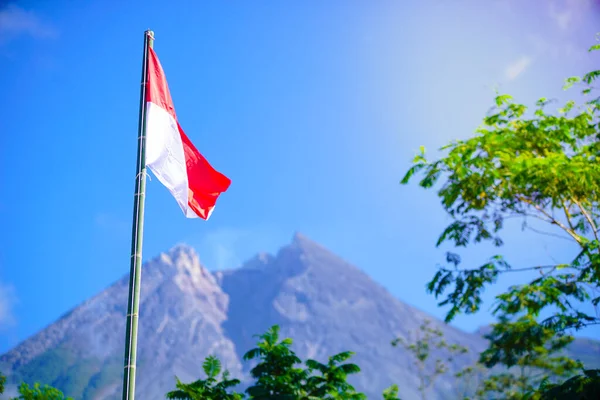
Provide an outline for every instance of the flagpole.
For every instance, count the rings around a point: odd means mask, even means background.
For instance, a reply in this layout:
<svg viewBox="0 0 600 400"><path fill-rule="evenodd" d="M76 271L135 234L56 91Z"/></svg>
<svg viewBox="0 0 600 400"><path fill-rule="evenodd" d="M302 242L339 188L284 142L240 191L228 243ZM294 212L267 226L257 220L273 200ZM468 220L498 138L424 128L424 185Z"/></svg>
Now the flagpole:
<svg viewBox="0 0 600 400"><path fill-rule="evenodd" d="M139 303L141 278L143 234L146 178L145 150L146 136L145 112L148 57L148 49L153 46L154 34L151 30L146 30L144 34L144 43L140 97L138 135L137 166L134 200L131 253L130 266L130 275L125 346L123 388L122 400L135 400L135 387L137 352L137 340L139 312Z"/></svg>

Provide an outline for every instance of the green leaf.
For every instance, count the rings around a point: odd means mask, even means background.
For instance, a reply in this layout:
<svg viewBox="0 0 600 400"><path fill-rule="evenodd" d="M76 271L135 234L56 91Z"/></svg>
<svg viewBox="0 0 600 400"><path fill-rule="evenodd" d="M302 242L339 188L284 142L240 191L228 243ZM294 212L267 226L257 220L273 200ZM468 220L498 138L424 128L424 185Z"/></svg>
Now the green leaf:
<svg viewBox="0 0 600 400"><path fill-rule="evenodd" d="M504 104L509 104L510 100L514 99L513 98L513 97L507 94L503 94L505 95L498 95L495 99L496 105L499 107L503 105Z"/></svg>
<svg viewBox="0 0 600 400"><path fill-rule="evenodd" d="M206 374L209 378L213 378L217 376L221 371L221 365L220 360L219 360L214 356L208 356L205 360L203 364L203 369Z"/></svg>
<svg viewBox="0 0 600 400"><path fill-rule="evenodd" d="M585 83L590 84L600 76L600 70L595 70L597 71L592 71L584 75L583 79L582 79Z"/></svg>
<svg viewBox="0 0 600 400"><path fill-rule="evenodd" d="M563 87L563 90L567 90L571 88L574 84L580 82L582 78L575 76L572 77L570 77L565 80L565 83Z"/></svg>
<svg viewBox="0 0 600 400"><path fill-rule="evenodd" d="M447 266L441 266L426 287L446 310L445 321L450 322L459 315L477 313L483 305L484 292L497 284L499 276L510 275L513 286L505 290L496 290L492 311L497 321L489 340L489 346L480 360L489 366L535 369L537 378L518 377L511 373L492 374L485 382L479 394L496 393L501 398L522 398L527 393L535 393L535 387L546 376L568 376L578 364L561 353L570 338L570 332L600 323L600 317L581 312L583 304L600 305L600 297L591 295L600 289L600 96L579 105L570 100L559 110L547 110L550 101L543 97L538 100L534 113L528 113L526 105L517 103L507 94L495 97L495 105L470 137L440 146L442 155L432 161L416 158L403 183L416 178L420 187L433 190L449 220L439 236L435 246L471 247L487 242L497 247L502 247L505 221L521 222L523 228L543 235L558 236L571 241L577 255L554 265L511 267L500 254L493 256L488 263L465 265L451 248L446 254ZM582 77L566 78L565 89L581 83L583 95L596 89L591 85L600 77L600 70L593 70ZM413 343L412 350L422 349L418 359L426 360L429 356L423 347ZM600 46L596 44L589 50L599 50ZM401 340L396 345L406 345Z"/></svg>

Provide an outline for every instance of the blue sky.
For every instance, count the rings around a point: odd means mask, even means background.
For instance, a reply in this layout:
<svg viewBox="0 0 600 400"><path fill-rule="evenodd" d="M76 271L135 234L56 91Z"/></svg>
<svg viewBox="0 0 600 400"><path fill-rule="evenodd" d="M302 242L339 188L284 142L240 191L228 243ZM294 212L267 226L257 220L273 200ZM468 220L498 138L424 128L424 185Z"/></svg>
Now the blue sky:
<svg viewBox="0 0 600 400"><path fill-rule="evenodd" d="M443 249L434 249L436 238L448 221L434 193L398 183L420 144L434 151L451 139L469 137L491 105L495 87L529 105L541 96L568 99L561 88L564 78L585 73L598 65L598 57L585 51L593 43L600 16L598 3L590 0L522 1L512 0L336 1L228 1L52 1L19 1L0 8L0 170L2 174L0 196L0 354L128 273L142 39L145 28L156 31L155 48L166 73L179 119L189 137L214 166L233 180L229 191L222 195L209 222L185 219L173 198L156 179L148 181L144 251L145 260L183 241L197 248L204 263L211 269L235 267L258 251L274 251L289 242L294 231L302 232L358 266L400 298L441 318L444 313L423 287L443 259ZM569 260L574 250L569 243L508 227L504 252L516 266ZM486 307L480 315L457 318L456 325L469 331L491 321ZM466 263L480 263L493 253L489 247L476 247L463 253ZM600 338L600 330L589 329L581 334ZM515 282L503 279L501 287Z"/></svg>

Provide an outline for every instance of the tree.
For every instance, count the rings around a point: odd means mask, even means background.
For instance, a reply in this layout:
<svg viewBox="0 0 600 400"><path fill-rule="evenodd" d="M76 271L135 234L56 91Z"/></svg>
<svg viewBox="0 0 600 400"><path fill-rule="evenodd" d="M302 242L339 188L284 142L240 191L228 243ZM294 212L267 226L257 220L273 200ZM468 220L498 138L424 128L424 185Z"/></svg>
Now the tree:
<svg viewBox="0 0 600 400"><path fill-rule="evenodd" d="M308 367L308 375L316 371L321 375L310 375L306 382L306 398L361 400L366 399L365 395L361 393L357 393L354 387L347 382L348 375L359 373L361 369L355 364L341 364L355 354L351 352L343 352L330 357L327 364L323 364L317 361L310 359L305 362Z"/></svg>
<svg viewBox="0 0 600 400"><path fill-rule="evenodd" d="M177 390L167 393L167 399L188 400L201 400L205 399L218 400L242 400L242 395L238 393L228 391L241 382L237 379L230 379L229 373L226 369L222 374L220 381L217 379L222 369L221 362L214 356L207 357L202 366L203 370L207 377L206 379L201 379L189 384L183 384L176 376L176 386Z"/></svg>
<svg viewBox="0 0 600 400"><path fill-rule="evenodd" d="M14 400L74 400L70 397L66 397L60 390L54 388L47 385L42 386L38 383L35 383L33 387L31 387L23 381L19 388L19 397L11 399Z"/></svg>
<svg viewBox="0 0 600 400"><path fill-rule="evenodd" d="M457 397L457 399L465 400L469 400L472 398L485 398L482 394L481 386L485 383L485 379L489 374L486 368L480 362L475 362L475 363L464 368L454 374L456 380L454 385Z"/></svg>
<svg viewBox="0 0 600 400"><path fill-rule="evenodd" d="M467 353L467 348L456 344L450 344L443 338L443 332L439 329L431 327L431 320L425 320L420 326L418 331L415 332L415 341L409 341L401 337L397 338L392 341L393 346L401 346L412 354L419 379L419 389L422 399L426 400L428 393L438 377L448 372L448 364L453 362L456 355ZM433 351L437 353L438 357L432 359Z"/></svg>
<svg viewBox="0 0 600 400"><path fill-rule="evenodd" d="M36 382L32 388L27 383L22 382L18 390L20 396L11 400L74 400L71 398L66 396L58 389L46 385L42 386ZM6 377L0 372L0 394L4 393L6 381Z"/></svg>
<svg viewBox="0 0 600 400"><path fill-rule="evenodd" d="M292 338L279 339L279 326L274 325L265 333L258 336L259 340L256 348L250 350L244 356L245 361L257 360L257 364L249 371L254 381L246 391L247 396L229 390L241 382L230 378L226 370L218 380L222 368L219 360L213 356L208 357L202 365L207 378L186 385L176 378L176 390L167 393L167 399L190 400L202 399L207 400L240 400L246 398L253 400L271 399L276 400L319 400L323 399L338 400L363 400L367 398L346 381L349 375L359 373L360 369L357 365L345 362L352 357L353 352L343 352L329 357L326 364L309 358L304 364L291 349ZM384 400L398 400L398 388L394 385L383 392ZM301 367L305 364L306 368Z"/></svg>
<svg viewBox="0 0 600 400"><path fill-rule="evenodd" d="M537 393L541 400L590 400L600 398L600 370L585 370L582 375L578 375L569 379L560 385L549 383L547 379L541 384Z"/></svg>
<svg viewBox="0 0 600 400"><path fill-rule="evenodd" d="M290 348L293 342L291 338L279 339L279 326L274 325L264 334L259 336L260 340L255 348L247 352L244 356L244 360L259 360L258 364L250 371L255 383L246 390L250 397L257 400L268 399L294 400L337 399L359 400L366 399L364 394L356 392L353 386L347 382L347 376L360 372L360 368L354 364L342 364L352 356L353 352L343 352L330 357L326 365L315 360L306 360L306 369L301 367L302 362Z"/></svg>
<svg viewBox="0 0 600 400"><path fill-rule="evenodd" d="M538 336L534 339L524 336L529 343L539 343L537 347L527 349L514 358L509 360L504 353L500 353L499 361L491 360L499 354L497 348L488 349L481 354L481 359L486 365L497 364L511 366L513 370L492 375L485 380L478 393L482 396L486 393L501 393L506 399L520 399L535 391L538 386L550 376L554 378L567 377L582 367L580 363L560 354L559 351L572 341L572 337L567 335L557 335L556 331L542 326L536 332ZM501 317L500 322L495 329L500 332L510 335L517 339L521 332L529 333L530 324L537 324L537 321L531 321L530 317L525 316L518 319L516 324L502 324L506 317Z"/></svg>
<svg viewBox="0 0 600 400"><path fill-rule="evenodd" d="M275 325L265 333L259 336L260 340L255 348L248 351L243 358L247 361L258 359L259 363L250 370L251 375L256 381L254 385L248 388L246 392L254 399L297 399L304 395L302 383L308 378L307 371L296 366L302 362L290 348L293 339L287 338L279 341L279 326Z"/></svg>
<svg viewBox="0 0 600 400"><path fill-rule="evenodd" d="M498 365L521 368L530 367L549 375L567 375L580 367L577 363L559 354L574 339L569 335L575 330L600 323L600 316L583 312L579 305L590 302L595 306L600 303L600 240L600 162L600 98L591 99L578 107L574 101L569 101L555 113L545 111L551 101L543 98L538 101L534 112L530 115L525 105L514 103L510 95L498 95L495 106L471 139L454 141L441 149L447 154L434 161L427 161L423 147L402 180L405 185L417 174L422 174L419 183L421 187L429 189L442 182L437 194L453 222L439 236L437 247L447 242L458 248L481 242L489 242L499 248L503 243L501 235L506 219L519 218L524 229L539 229L531 227L532 220L553 230L541 233L567 238L577 250L577 256L563 263L515 268L500 254L493 255L488 262L476 268L460 268L460 255L448 252L446 259L448 266L441 267L427 286L428 291L441 299L439 306L449 306L445 321L450 322L460 313L471 314L480 310L484 288L497 282L498 276L528 271L538 272L538 276L497 296L492 313L499 319L487 336L490 346L481 356L481 361L489 368ZM600 74L599 70L586 74L583 78L567 78L566 89L577 83L583 86L582 94L588 97L593 90L592 83ZM589 50L600 50L599 44Z"/></svg>
<svg viewBox="0 0 600 400"><path fill-rule="evenodd" d="M402 400L398 397L399 393L399 389L398 386L395 384L388 388L383 391L383 400Z"/></svg>

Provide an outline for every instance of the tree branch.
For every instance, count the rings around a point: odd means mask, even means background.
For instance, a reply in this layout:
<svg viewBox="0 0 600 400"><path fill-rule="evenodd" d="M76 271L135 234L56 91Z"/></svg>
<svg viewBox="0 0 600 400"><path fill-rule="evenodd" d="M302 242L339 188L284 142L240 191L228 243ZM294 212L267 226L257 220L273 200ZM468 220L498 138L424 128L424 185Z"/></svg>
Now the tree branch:
<svg viewBox="0 0 600 400"><path fill-rule="evenodd" d="M572 201L577 205L589 224L592 229L594 236L597 242L599 240L598 231L598 230L593 220L590 215L581 203L574 199Z"/></svg>
<svg viewBox="0 0 600 400"><path fill-rule="evenodd" d="M533 207L550 220L546 222L550 222L558 226L566 232L581 246L583 246L583 242L581 238L571 229L566 226L561 222L556 219L545 210L541 207L525 197L519 196L519 200L520 200Z"/></svg>
<svg viewBox="0 0 600 400"><path fill-rule="evenodd" d="M569 211L569 207L567 205L563 204L563 208L567 221L568 224L571 230L575 231L575 229L572 223L572 217Z"/></svg>
<svg viewBox="0 0 600 400"><path fill-rule="evenodd" d="M538 230L529 226L527 226L527 230L528 229L539 234L545 235L558 238L561 239L566 240L570 242L570 238L569 240L568 237L566 237L553 233Z"/></svg>

